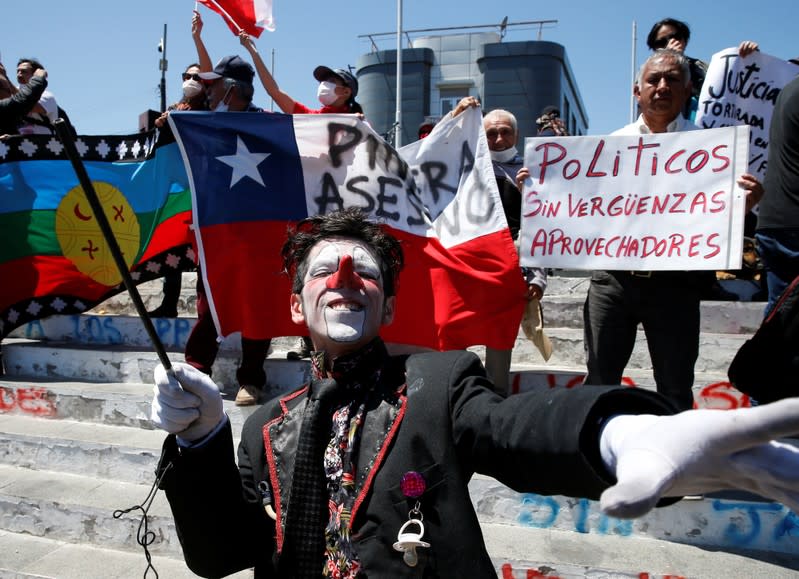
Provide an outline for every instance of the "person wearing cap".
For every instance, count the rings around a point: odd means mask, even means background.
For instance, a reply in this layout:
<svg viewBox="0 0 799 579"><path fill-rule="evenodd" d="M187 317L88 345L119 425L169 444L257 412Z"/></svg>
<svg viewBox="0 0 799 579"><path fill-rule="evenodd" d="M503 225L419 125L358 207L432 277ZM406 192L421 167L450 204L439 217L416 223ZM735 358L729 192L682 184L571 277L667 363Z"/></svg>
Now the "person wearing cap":
<svg viewBox="0 0 799 579"><path fill-rule="evenodd" d="M251 65L236 55L225 56L212 69L210 58L201 37L203 23L199 13L195 11L192 21L192 34L197 50L200 67L199 77L204 84L209 110L219 112L264 112L252 104L254 71ZM198 320L188 338L185 350L185 359L187 363L210 376L219 349L218 336L211 314L209 304L202 281L202 275L198 267L197 286L197 306ZM236 376L239 387L235 402L239 406L250 406L258 402L267 380L264 366L271 340L253 339L241 335L242 358Z"/></svg>
<svg viewBox="0 0 799 579"><path fill-rule="evenodd" d="M251 55L260 79L265 90L285 114L362 114L363 110L355 100L358 92L358 82L354 75L345 69L334 69L324 66L318 66L314 69L313 76L320 83L318 88L317 95L322 107L318 109L312 109L303 104L296 101L290 96L282 91L264 63L252 39L246 32L242 31L239 36L242 44Z"/></svg>

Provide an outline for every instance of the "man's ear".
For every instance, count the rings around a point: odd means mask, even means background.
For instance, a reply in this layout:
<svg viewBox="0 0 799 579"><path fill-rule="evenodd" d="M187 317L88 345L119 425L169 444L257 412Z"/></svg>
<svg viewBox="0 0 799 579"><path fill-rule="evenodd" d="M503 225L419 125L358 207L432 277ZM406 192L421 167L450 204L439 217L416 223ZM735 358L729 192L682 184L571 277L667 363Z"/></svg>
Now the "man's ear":
<svg viewBox="0 0 799 579"><path fill-rule="evenodd" d="M393 322L395 311L396 297L392 296L385 299L383 309L383 313L381 321L383 325L389 325Z"/></svg>
<svg viewBox="0 0 799 579"><path fill-rule="evenodd" d="M301 297L299 294L292 293L290 299L290 305L291 317L293 322L298 325L305 325L306 322L303 311Z"/></svg>

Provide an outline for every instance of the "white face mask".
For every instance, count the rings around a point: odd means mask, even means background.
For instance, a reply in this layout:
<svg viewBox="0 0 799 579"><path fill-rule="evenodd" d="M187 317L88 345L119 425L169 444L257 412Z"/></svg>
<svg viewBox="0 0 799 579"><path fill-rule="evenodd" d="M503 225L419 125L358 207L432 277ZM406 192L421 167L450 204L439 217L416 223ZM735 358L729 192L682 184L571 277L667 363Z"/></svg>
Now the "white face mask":
<svg viewBox="0 0 799 579"><path fill-rule="evenodd" d="M490 153L493 162L505 163L510 162L513 158L517 156L518 152L516 147L511 147L501 151L495 151L491 150Z"/></svg>
<svg viewBox="0 0 799 579"><path fill-rule="evenodd" d="M182 85L182 89L184 97L188 98L192 98L198 95L203 91L203 87L201 83L193 79L189 79L184 81Z"/></svg>
<svg viewBox="0 0 799 579"><path fill-rule="evenodd" d="M318 100L324 105L328 106L334 103L339 97L334 90L338 87L335 83L328 81L322 81L319 85L317 93Z"/></svg>

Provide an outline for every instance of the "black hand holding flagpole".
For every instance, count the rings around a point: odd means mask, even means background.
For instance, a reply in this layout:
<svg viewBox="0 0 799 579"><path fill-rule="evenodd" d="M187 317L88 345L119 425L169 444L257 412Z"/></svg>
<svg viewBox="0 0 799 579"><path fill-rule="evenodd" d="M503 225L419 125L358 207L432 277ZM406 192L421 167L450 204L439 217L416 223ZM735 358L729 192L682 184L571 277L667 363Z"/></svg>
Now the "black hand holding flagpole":
<svg viewBox="0 0 799 579"><path fill-rule="evenodd" d="M63 145L100 228L104 238L110 250L128 293L151 341L161 363L168 373L172 373L172 366L162 343L147 312L137 288L131 276L121 250L112 230L104 210L77 150L74 141L64 120L59 118L54 123L57 134Z"/></svg>

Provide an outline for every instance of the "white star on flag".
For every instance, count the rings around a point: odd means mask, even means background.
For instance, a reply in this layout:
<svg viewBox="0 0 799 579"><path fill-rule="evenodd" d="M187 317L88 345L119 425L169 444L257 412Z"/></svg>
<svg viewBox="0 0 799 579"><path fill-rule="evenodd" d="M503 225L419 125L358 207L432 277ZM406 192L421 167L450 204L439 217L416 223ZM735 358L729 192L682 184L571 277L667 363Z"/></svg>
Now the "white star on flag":
<svg viewBox="0 0 799 579"><path fill-rule="evenodd" d="M231 188L244 177L249 177L265 188L265 184L257 168L271 153L256 153L250 152L240 136L237 136L237 149L235 155L229 155L216 157L216 159L232 168L230 188Z"/></svg>

